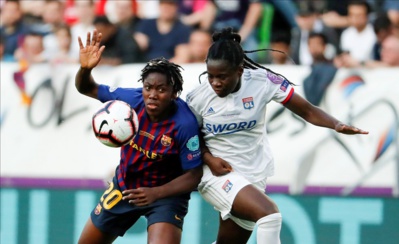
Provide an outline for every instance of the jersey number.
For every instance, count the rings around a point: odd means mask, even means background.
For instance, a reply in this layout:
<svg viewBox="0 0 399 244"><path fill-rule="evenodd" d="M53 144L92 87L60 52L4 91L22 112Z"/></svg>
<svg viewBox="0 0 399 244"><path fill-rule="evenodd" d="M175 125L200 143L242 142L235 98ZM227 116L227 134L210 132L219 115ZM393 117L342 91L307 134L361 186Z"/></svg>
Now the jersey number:
<svg viewBox="0 0 399 244"><path fill-rule="evenodd" d="M108 210L115 206L122 198L122 194L119 190L115 189L113 189L114 187L114 183L112 182L110 182L110 184L107 190L105 191L100 200L103 206L103 208Z"/></svg>

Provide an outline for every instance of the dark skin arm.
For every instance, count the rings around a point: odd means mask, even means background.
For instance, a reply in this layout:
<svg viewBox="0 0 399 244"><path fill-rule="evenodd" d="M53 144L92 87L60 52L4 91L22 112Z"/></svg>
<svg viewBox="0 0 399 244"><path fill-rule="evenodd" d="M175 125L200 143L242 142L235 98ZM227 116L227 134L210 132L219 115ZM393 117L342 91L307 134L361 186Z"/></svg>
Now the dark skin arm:
<svg viewBox="0 0 399 244"><path fill-rule="evenodd" d="M105 46L100 47L100 43L102 38L102 34L97 32L98 31L94 29L92 39L90 32L87 33L87 37L86 46L84 46L80 37L78 39L80 50L80 68L77 73L75 77L75 85L78 91L83 94L93 98L97 99L98 85L95 81L91 74L92 69L97 66L101 59L101 55L105 48Z"/></svg>
<svg viewBox="0 0 399 244"><path fill-rule="evenodd" d="M369 133L353 126L344 124L332 116L328 114L319 108L313 105L299 95L294 93L293 97L285 105L286 109L287 108L308 122L314 125L328 128L333 129L337 132L349 135L360 134L367 134ZM204 163L208 165L211 170L214 176L218 176L226 174L232 171L232 168L230 164L224 160L218 157L214 157L204 143L202 143L202 151L203 159Z"/></svg>
<svg viewBox="0 0 399 244"><path fill-rule="evenodd" d="M200 182L202 175L202 166L186 171L184 174L165 184L161 186L155 187L143 187L135 189L131 189L123 191L122 194L124 195L123 200L128 200L130 204L138 206L144 206L156 201L156 200L168 197L175 196L190 192L196 188Z"/></svg>
<svg viewBox="0 0 399 244"><path fill-rule="evenodd" d="M308 122L314 125L328 128L333 129L337 132L349 135L360 134L368 134L368 132L355 127L350 125L345 124L341 122L332 116L328 114L319 108L313 105L299 95L294 93L293 97L284 106L294 113L301 117Z"/></svg>

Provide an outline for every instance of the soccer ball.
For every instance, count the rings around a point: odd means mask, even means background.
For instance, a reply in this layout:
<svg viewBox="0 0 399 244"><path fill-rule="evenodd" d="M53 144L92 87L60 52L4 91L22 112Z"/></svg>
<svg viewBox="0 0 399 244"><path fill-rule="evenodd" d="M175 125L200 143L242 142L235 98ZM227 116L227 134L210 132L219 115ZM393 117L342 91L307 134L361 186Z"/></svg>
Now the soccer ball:
<svg viewBox="0 0 399 244"><path fill-rule="evenodd" d="M120 147L128 143L133 139L137 132L139 124L138 119L136 112L130 107L130 105L122 101L116 100L112 100L102 104L93 115L92 120L92 125L93 131L97 139L102 143L107 146L112 147Z"/></svg>

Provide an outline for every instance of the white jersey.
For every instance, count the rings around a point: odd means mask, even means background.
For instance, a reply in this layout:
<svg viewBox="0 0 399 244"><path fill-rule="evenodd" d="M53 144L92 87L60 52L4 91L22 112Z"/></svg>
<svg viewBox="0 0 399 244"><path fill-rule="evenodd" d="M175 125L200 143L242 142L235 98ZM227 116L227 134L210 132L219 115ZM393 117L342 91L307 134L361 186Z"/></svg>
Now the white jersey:
<svg viewBox="0 0 399 244"><path fill-rule="evenodd" d="M205 82L188 94L186 100L196 116L202 130L206 144L212 154L225 160L232 166L233 170L245 176L252 184L274 174L274 169L273 158L267 137L265 120L266 106L271 100L282 103L289 101L293 94L294 90L292 86L283 78L263 69L251 70L245 69L241 81L241 87L238 91L223 98L217 96L213 90L209 82Z"/></svg>

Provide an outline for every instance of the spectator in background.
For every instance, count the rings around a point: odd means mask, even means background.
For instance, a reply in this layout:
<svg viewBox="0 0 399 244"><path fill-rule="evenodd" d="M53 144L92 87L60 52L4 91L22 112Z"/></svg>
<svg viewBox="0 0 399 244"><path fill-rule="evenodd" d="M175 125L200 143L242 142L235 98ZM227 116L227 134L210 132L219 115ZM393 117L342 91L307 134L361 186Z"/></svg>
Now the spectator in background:
<svg viewBox="0 0 399 244"><path fill-rule="evenodd" d="M324 63L332 63L331 59L326 58L325 54L327 46L328 43L327 38L323 33L312 32L309 34L308 43L308 47L310 54L312 57L313 63L311 64Z"/></svg>
<svg viewBox="0 0 399 244"><path fill-rule="evenodd" d="M21 9L23 13L23 19L25 23L29 23L35 31L41 31L38 29L34 29L38 26L44 25L43 24L43 22L42 15L45 3L45 0L37 0L33 1L20 1Z"/></svg>
<svg viewBox="0 0 399 244"><path fill-rule="evenodd" d="M209 47L211 46L212 40L211 34L207 31L199 29L192 31L188 44L183 44L178 46L175 51L175 57L171 59L171 63L172 62L180 64L185 63L202 63L205 61L208 51Z"/></svg>
<svg viewBox="0 0 399 244"><path fill-rule="evenodd" d="M17 61L25 63L29 65L30 64L41 63L47 61L46 57L44 54L43 36L39 33L31 32L26 34L22 42L22 45L15 51L15 55L14 56Z"/></svg>
<svg viewBox="0 0 399 244"><path fill-rule="evenodd" d="M381 61L369 60L364 62L360 62L348 55L341 59L340 67L354 68L357 67L373 68L384 67L399 67L399 38L395 35L391 35L386 37L382 43L381 54Z"/></svg>
<svg viewBox="0 0 399 244"><path fill-rule="evenodd" d="M117 25L126 30L133 36L134 33L136 29L137 25L140 20L134 11L134 4L133 0L119 0L117 1L108 1L106 7L106 14L110 21Z"/></svg>
<svg viewBox="0 0 399 244"><path fill-rule="evenodd" d="M179 10L178 10L180 18L183 23L196 29L202 28L201 27L201 22L203 18L204 14L204 7L208 0L183 0L179 1Z"/></svg>
<svg viewBox="0 0 399 244"><path fill-rule="evenodd" d="M347 59L346 55L350 55L351 57L359 62L364 62L368 60L372 59L373 47L377 40L372 25L368 21L368 15L371 10L369 4L365 1L359 0L355 0L350 2L348 6L348 18L350 26L342 32L340 43L340 48L343 53L336 57L338 65L340 63L339 58Z"/></svg>
<svg viewBox="0 0 399 244"><path fill-rule="evenodd" d="M376 35L377 40L374 45L373 48L373 55L372 59L375 60L381 60L381 45L385 38L393 34L394 33L394 29L392 24L388 16L385 12L383 12L378 15L374 21L373 25L374 31Z"/></svg>
<svg viewBox="0 0 399 244"><path fill-rule="evenodd" d="M62 1L56 0L49 0L45 2L42 15L43 22L43 26L41 31L44 35L43 41L44 49L44 54L47 60L51 59L54 54L58 52L58 45L57 38L54 33L54 30L59 26L65 24L63 16L64 10L64 6Z"/></svg>
<svg viewBox="0 0 399 244"><path fill-rule="evenodd" d="M53 54L50 60L50 62L54 64L67 63L76 63L78 62L78 58L73 54L75 53L71 50L72 38L71 31L69 26L65 24L66 25L61 25L57 27L54 31L55 36L56 36L58 46L57 53Z"/></svg>
<svg viewBox="0 0 399 244"><path fill-rule="evenodd" d="M339 42L338 36L335 30L325 25L319 17L313 4L313 2L301 1L298 6L298 15L296 16L296 20L299 28L293 29L292 34L291 45L292 55L294 60L297 64L304 65L311 65L313 62L312 57L309 51L308 44L308 40L310 32L316 32L324 34L328 41L326 48L326 56L331 59L335 56L338 48Z"/></svg>
<svg viewBox="0 0 399 244"><path fill-rule="evenodd" d="M383 9L387 12L389 18L390 18L392 25L393 23L394 30L393 28L394 33L398 38L399 36L399 1L395 0L385 0L384 3Z"/></svg>
<svg viewBox="0 0 399 244"><path fill-rule="evenodd" d="M74 2L74 6L76 11L76 16L77 20L71 27L72 42L71 47L72 55L79 58L79 46L77 41L78 37L81 37L83 42L86 43L86 37L88 32L92 32L94 28L93 22L96 16L96 8L93 0L79 0Z"/></svg>
<svg viewBox="0 0 399 244"><path fill-rule="evenodd" d="M267 53L268 55L267 59L269 60L265 61L270 64L282 65L289 64L293 64L289 57L290 53L290 46L291 36L289 31L276 31L272 33L270 43L270 48L278 51L271 51Z"/></svg>
<svg viewBox="0 0 399 244"><path fill-rule="evenodd" d="M0 28L0 34L5 38L4 47L4 56L13 57L15 52L21 43L24 37L29 31L29 26L25 23L24 23L22 19L23 15L19 1L14 1L8 0L4 2L4 3L1 9L0 22L1 27Z"/></svg>
<svg viewBox="0 0 399 244"><path fill-rule="evenodd" d="M201 25L205 30L220 30L227 27L232 27L241 36L242 44L244 50L255 50L258 48L257 31L257 25L262 15L263 6L261 0L233 0L229 1L219 0L208 0L204 9L203 21ZM252 53L247 55L256 61L258 57L256 53Z"/></svg>
<svg viewBox="0 0 399 244"><path fill-rule="evenodd" d="M110 22L106 16L97 16L94 21L94 26L97 31L102 34L101 46L103 45L107 47L102 54L102 58L99 65L111 65L113 66L121 64L134 63L138 63L143 62L143 56L137 44L134 40L132 36L125 30L114 24Z"/></svg>
<svg viewBox="0 0 399 244"><path fill-rule="evenodd" d="M146 59L152 59L158 57L163 57L167 59L172 59L175 55L175 50L179 45L188 43L189 37L191 32L191 28L181 22L178 18L178 5L177 0L159 0L159 17L155 19L143 19L138 25L134 37L142 51L145 52Z"/></svg>

